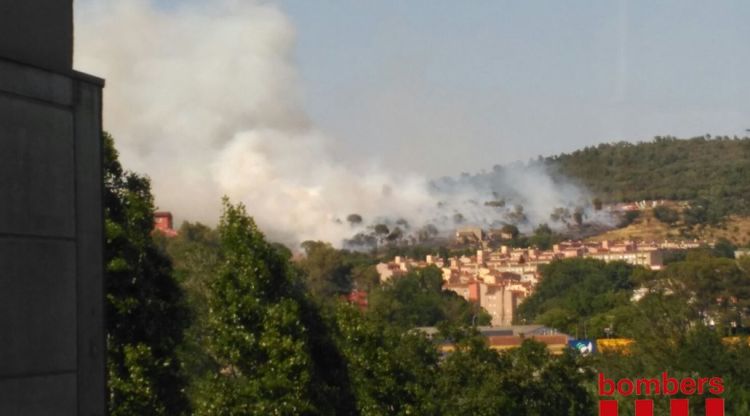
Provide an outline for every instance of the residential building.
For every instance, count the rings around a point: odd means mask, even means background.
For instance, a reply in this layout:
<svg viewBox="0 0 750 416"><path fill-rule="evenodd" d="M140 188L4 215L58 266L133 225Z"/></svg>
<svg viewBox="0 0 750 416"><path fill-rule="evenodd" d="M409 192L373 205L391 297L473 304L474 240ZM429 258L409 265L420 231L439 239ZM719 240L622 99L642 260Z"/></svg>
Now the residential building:
<svg viewBox="0 0 750 416"><path fill-rule="evenodd" d="M163 234L168 237L175 237L178 233L173 227L173 217L171 212L154 212L154 230Z"/></svg>
<svg viewBox="0 0 750 416"><path fill-rule="evenodd" d="M662 251L666 249L672 250L693 248L711 243L696 241L684 241L642 242L628 241L610 241L592 242L570 241L561 242L553 246L552 250L540 250L534 247L522 248L512 248L505 245L494 251L482 249L477 251L475 256L452 257L446 262L432 255L427 256L424 261L420 261L398 256L393 261L380 263L376 268L383 282L406 273L411 270L433 265L442 269L444 288L454 291L469 301L477 303L489 312L492 317L492 326L509 325L513 320L517 306L532 293L541 278L540 267L558 259L581 258L592 258L607 262L620 261L658 271L663 267ZM478 237L476 230L462 229L462 235Z"/></svg>

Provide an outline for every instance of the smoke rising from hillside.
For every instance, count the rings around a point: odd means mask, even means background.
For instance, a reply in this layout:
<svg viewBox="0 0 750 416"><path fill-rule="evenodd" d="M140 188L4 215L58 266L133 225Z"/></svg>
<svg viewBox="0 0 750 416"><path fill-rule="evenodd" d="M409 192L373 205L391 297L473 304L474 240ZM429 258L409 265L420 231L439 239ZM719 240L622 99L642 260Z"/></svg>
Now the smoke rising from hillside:
<svg viewBox="0 0 750 416"><path fill-rule="evenodd" d="M289 19L274 5L264 2L225 0L206 5L184 4L168 11L158 9L146 0L79 2L77 14L76 68L106 77L104 127L114 135L125 167L150 175L158 207L172 211L180 218L216 224L222 194L245 203L250 213L271 238L293 245L308 239L322 239L336 244L378 222L391 223L403 218L413 229L430 223L442 230L453 229L458 223L484 225L517 222L522 228L549 221L550 212L556 207L572 209L590 199L583 190L572 185L556 183L540 165L503 168L489 175L430 181L418 175L395 177L374 165L356 168L335 161L328 150L333 141L311 123L301 105L298 81L292 57L295 34ZM355 212L365 219L359 224L349 224L345 218ZM520 217L516 205L523 206Z"/></svg>

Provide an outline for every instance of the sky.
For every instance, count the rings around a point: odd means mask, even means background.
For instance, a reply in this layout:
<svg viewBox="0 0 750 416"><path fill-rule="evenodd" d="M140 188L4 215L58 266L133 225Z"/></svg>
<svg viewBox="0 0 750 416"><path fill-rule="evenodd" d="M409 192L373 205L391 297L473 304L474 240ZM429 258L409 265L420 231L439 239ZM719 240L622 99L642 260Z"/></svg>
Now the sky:
<svg viewBox="0 0 750 416"><path fill-rule="evenodd" d="M490 225L515 221L511 207L523 206L528 218L517 225L528 228L549 220L549 212L557 208L590 212L590 220L608 222L589 211L590 193L574 183L554 182L544 167L530 168L513 163L605 142L649 140L654 136L743 135L750 126L750 24L750 2L703 2L464 1L203 0L77 0L76 7L75 67L105 78L103 127L113 135L124 166L151 178L157 207L174 212L176 218L215 224L221 212L221 196L244 203L261 227L276 239L294 245L311 238L339 243L377 223L404 219L415 226L437 225L441 232L451 233L458 213L473 224ZM459 181L437 187L434 178L492 170L496 164L510 165L490 182ZM495 198L510 202L500 210L480 203ZM359 226L344 221L353 212L366 218Z"/></svg>
<svg viewBox="0 0 750 416"><path fill-rule="evenodd" d="M750 1L507 1L381 0L375 1L283 0L280 6L292 21L297 33L295 53L307 110L320 128L337 139L336 155L344 161L356 161L363 153L379 159L387 168L436 176L489 169L495 164L570 151L600 142L647 140L657 135L695 136L706 134L744 135L750 119Z"/></svg>

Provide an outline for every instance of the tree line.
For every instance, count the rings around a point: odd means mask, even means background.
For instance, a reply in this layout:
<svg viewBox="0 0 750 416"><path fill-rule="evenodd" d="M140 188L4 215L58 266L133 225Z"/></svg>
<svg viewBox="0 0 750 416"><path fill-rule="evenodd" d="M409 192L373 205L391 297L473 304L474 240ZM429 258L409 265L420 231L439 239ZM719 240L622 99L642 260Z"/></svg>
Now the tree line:
<svg viewBox="0 0 750 416"><path fill-rule="evenodd" d="M750 215L750 138L705 135L689 139L680 139L669 136L657 136L653 141L634 143L625 142L600 144L565 154L544 158L543 162L555 173L579 181L593 193L607 202L615 202L663 199L689 201L691 206L685 213L687 221L698 224L717 223L730 214Z"/></svg>

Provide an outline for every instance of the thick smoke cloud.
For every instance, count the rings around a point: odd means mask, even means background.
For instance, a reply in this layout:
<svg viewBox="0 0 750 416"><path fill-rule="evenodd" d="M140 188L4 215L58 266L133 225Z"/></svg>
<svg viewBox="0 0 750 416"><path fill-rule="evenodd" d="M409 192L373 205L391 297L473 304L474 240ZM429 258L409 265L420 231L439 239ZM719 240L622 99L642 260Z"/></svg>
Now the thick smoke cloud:
<svg viewBox="0 0 750 416"><path fill-rule="evenodd" d="M294 245L308 239L321 239L337 244L373 223L404 219L415 227L430 223L443 230L454 229L458 212L467 223L490 225L513 218L514 205L523 205L522 226L549 221L549 214L554 207L573 207L590 198L579 188L554 182L541 166L522 166L507 168L489 175L431 182L418 175L396 177L375 166L356 168L336 162L328 150L333 141L315 128L301 107L300 90L292 56L295 34L292 24L279 8L266 2L227 0L204 5L187 3L168 10L159 9L147 0L79 1L77 13L76 68L106 77L104 125L114 135L125 166L150 175L159 208L173 211L179 218L217 223L222 195L244 202L261 227L273 238ZM365 221L353 226L345 220L349 213L361 214ZM487 206L483 202L504 198L505 207Z"/></svg>

